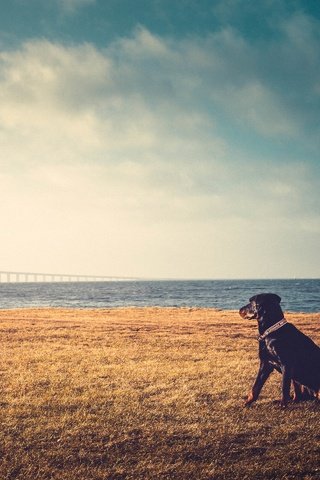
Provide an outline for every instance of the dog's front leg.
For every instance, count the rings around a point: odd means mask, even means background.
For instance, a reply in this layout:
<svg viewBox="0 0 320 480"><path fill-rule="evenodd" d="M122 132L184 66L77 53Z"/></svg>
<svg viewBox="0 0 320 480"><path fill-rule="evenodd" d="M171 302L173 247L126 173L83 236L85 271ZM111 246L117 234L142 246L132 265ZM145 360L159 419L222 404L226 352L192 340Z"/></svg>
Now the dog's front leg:
<svg viewBox="0 0 320 480"><path fill-rule="evenodd" d="M290 389L292 377L292 369L286 365L283 365L281 369L282 371L282 397L280 402L280 406L284 408L286 407L288 402L290 399Z"/></svg>
<svg viewBox="0 0 320 480"><path fill-rule="evenodd" d="M255 381L245 403L245 406L249 406L252 403L257 400L263 386L273 370L273 368L269 363L265 362L261 362L260 365L258 373Z"/></svg>

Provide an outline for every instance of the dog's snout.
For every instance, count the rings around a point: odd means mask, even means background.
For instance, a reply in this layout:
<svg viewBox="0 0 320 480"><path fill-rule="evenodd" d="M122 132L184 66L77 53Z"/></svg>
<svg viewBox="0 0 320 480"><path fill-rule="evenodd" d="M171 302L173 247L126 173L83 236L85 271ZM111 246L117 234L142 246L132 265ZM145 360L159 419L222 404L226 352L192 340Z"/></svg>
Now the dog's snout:
<svg viewBox="0 0 320 480"><path fill-rule="evenodd" d="M245 319L249 319L253 318L255 312L253 310L251 303L248 303L250 304L244 306L240 308L239 313L241 317Z"/></svg>
<svg viewBox="0 0 320 480"><path fill-rule="evenodd" d="M246 311L246 306L244 306L239 309L239 313L242 318L245 318L246 313L247 309Z"/></svg>

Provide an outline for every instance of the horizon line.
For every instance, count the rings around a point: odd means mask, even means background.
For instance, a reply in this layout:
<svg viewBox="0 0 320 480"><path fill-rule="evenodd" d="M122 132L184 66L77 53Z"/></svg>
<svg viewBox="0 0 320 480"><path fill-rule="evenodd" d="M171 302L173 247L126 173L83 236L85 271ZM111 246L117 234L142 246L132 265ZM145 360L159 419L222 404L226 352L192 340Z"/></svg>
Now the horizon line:
<svg viewBox="0 0 320 480"><path fill-rule="evenodd" d="M11 275L16 276L16 280L21 276L47 277L73 278L93 279L96 281L120 281L244 281L279 280L319 280L320 276L313 276L309 277L303 276L299 276L259 277L146 277L122 275L110 275L88 274L58 273L49 272L51 273L29 271L29 272L19 270L21 271L0 270L0 283L1 281L1 275L6 275L10 277Z"/></svg>

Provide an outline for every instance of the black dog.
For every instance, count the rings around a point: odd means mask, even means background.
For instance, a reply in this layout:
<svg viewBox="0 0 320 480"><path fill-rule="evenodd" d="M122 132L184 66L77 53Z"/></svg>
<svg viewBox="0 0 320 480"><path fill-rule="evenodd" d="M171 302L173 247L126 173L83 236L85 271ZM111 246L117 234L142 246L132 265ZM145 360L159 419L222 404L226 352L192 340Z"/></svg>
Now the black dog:
<svg viewBox="0 0 320 480"><path fill-rule="evenodd" d="M290 388L292 380L294 388L294 400L298 401L305 397L311 396L320 399L320 349L311 339L285 320L280 305L281 298L276 294L267 293L256 295L249 299L250 303L239 310L240 315L245 319L254 319L258 320L260 367L255 381L246 401L245 405L249 405L257 399L264 384L274 369L282 374L282 398L280 404L284 408L290 398Z"/></svg>

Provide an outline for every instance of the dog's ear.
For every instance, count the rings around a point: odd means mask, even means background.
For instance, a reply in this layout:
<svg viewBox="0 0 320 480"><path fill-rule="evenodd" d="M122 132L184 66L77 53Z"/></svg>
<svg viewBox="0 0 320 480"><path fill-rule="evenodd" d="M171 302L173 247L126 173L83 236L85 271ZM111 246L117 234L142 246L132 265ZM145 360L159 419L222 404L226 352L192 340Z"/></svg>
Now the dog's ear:
<svg viewBox="0 0 320 480"><path fill-rule="evenodd" d="M277 295L272 293L263 293L254 296L249 299L250 302L254 302L260 305L261 305L267 302L274 302L280 304L282 298Z"/></svg>
<svg viewBox="0 0 320 480"><path fill-rule="evenodd" d="M281 300L281 297L276 294L270 294L272 297L273 301L274 301L280 304Z"/></svg>

